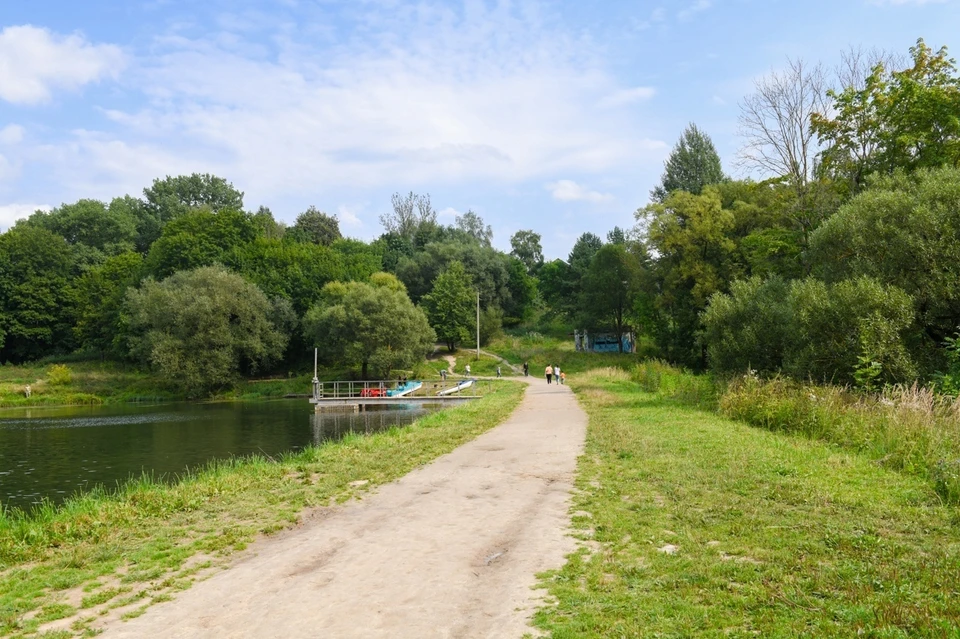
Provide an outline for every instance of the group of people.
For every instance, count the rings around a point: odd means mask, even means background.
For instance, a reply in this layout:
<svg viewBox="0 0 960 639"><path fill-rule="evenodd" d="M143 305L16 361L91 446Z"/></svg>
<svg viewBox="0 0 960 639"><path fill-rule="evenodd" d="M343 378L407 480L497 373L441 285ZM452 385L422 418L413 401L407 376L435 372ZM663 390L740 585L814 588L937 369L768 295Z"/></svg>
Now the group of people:
<svg viewBox="0 0 960 639"><path fill-rule="evenodd" d="M546 365L545 372L546 380L548 385L554 381L558 384L565 384L566 374L556 365Z"/></svg>

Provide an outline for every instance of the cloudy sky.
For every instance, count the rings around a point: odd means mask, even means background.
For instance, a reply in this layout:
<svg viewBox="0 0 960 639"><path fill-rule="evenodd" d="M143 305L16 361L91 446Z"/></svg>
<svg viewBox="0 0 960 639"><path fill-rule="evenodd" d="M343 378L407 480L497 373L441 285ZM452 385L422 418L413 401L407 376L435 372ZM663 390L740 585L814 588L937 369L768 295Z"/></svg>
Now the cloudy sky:
<svg viewBox="0 0 960 639"><path fill-rule="evenodd" d="M471 208L493 226L496 246L509 250L509 236L521 228L540 232L547 257L563 257L584 230L603 235L616 224L627 228L659 179L664 159L687 123L694 122L713 137L729 174L743 175L736 166L738 104L759 77L784 65L788 56L833 66L850 46L904 53L919 37L960 54L960 0L693 0L653 2L630 0L497 1L387 0L0 0L0 229L36 209L87 197L107 199L128 193L138 195L155 177L205 171L227 178L243 191L248 209L263 204L288 223L311 204L339 216L344 234L371 240L381 232L378 215L388 209L393 191L429 193L444 222Z"/></svg>

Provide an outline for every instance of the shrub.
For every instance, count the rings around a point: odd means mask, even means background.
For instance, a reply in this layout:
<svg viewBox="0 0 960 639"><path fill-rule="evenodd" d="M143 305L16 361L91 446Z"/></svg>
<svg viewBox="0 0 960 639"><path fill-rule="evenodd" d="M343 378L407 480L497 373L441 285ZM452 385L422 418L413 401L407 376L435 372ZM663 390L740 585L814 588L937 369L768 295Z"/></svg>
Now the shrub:
<svg viewBox="0 0 960 639"><path fill-rule="evenodd" d="M70 384L72 381L72 372L69 367L63 364L58 364L51 366L47 373L47 380L51 385L60 386Z"/></svg>

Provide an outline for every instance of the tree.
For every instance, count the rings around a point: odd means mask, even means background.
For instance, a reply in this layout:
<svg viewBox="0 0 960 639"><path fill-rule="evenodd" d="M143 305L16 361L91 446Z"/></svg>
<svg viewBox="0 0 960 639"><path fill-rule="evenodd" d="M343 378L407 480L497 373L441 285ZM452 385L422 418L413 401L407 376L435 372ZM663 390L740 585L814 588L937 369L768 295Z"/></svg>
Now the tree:
<svg viewBox="0 0 960 639"><path fill-rule="evenodd" d="M626 233L619 226L615 226L607 235L607 242L611 244L617 244L624 245L628 242Z"/></svg>
<svg viewBox="0 0 960 639"><path fill-rule="evenodd" d="M468 210L465 214L456 216L455 221L455 227L484 246L490 247L492 242L493 232L490 225L485 225L483 219L471 210Z"/></svg>
<svg viewBox="0 0 960 639"><path fill-rule="evenodd" d="M331 216L318 210L314 206L310 206L307 210L299 215L294 226L291 230L291 236L299 241L304 241L322 245L329 246L342 237L339 226L339 221L336 215Z"/></svg>
<svg viewBox="0 0 960 639"><path fill-rule="evenodd" d="M286 233L287 229L284 223L280 222L275 219L271 210L265 206L260 206L255 214L251 214L251 219L256 227L258 228L261 236L269 240L283 239Z"/></svg>
<svg viewBox="0 0 960 639"><path fill-rule="evenodd" d="M597 251L583 279L583 289L581 321L582 327L594 330L610 331L617 335L619 352L623 353L623 336L629 332L628 315L633 307L633 300L638 288L640 265L635 255L628 251L623 244L607 244Z"/></svg>
<svg viewBox="0 0 960 639"><path fill-rule="evenodd" d="M815 273L830 282L866 276L901 289L913 298L917 319L926 334L928 349L936 348L955 333L960 325L960 168L942 168L933 170L923 169L909 175L901 171L889 176L876 176L868 181L868 188L842 207L814 233L811 239L811 252Z"/></svg>
<svg viewBox="0 0 960 639"><path fill-rule="evenodd" d="M432 207L429 194L423 195L415 194L411 191L406 196L394 192L392 199L393 212L381 215L380 220L385 229L389 233L394 233L409 242L414 243L417 233L437 226L437 213Z"/></svg>
<svg viewBox="0 0 960 639"><path fill-rule="evenodd" d="M724 291L736 272L735 253L736 246L730 236L735 224L735 217L732 211L723 208L719 189L711 185L699 196L683 191L674 191L663 204L651 204L637 214L638 218L647 222L647 240L652 253L657 255L654 270L654 285L658 315L655 326L656 338L665 357L684 365L701 369L706 366L706 350L697 345L696 336L701 327L699 315L714 292Z"/></svg>
<svg viewBox="0 0 960 639"><path fill-rule="evenodd" d="M225 209L243 211L243 193L237 190L225 179L209 174L194 173L188 176L168 177L154 180L152 186L144 189L145 201L142 206L142 218L139 226L141 250L145 251L159 236L165 224L193 209L205 208L215 212Z"/></svg>
<svg viewBox="0 0 960 639"><path fill-rule="evenodd" d="M710 368L717 372L727 374L742 374L750 370L762 373L777 373L783 368L787 345L795 338L790 334L794 316L789 297L790 285L784 280L775 276L764 280L759 277L732 282L729 294L718 292L711 297L702 317L703 327L702 340L706 343Z"/></svg>
<svg viewBox="0 0 960 639"><path fill-rule="evenodd" d="M392 369L409 368L432 350L436 335L422 310L414 306L396 277L386 274L372 276L370 283L354 282L347 283L333 282L325 286L319 303L310 309L303 320L304 336L323 353L326 362L360 366L362 379L367 379L371 368L377 375L386 376Z"/></svg>
<svg viewBox="0 0 960 639"><path fill-rule="evenodd" d="M578 280L586 273L595 254L603 246L603 242L599 237L592 233L587 232L582 234L575 243L568 257L567 262L571 270L576 276Z"/></svg>
<svg viewBox="0 0 960 639"><path fill-rule="evenodd" d="M0 236L0 319L5 323L0 329L7 335L0 354L0 359L17 363L34 360L52 353L69 351L73 345L71 329L73 306L69 285L73 263L73 255L71 249L63 238L45 229L27 225L18 225Z"/></svg>
<svg viewBox="0 0 960 639"><path fill-rule="evenodd" d="M152 365L166 383L181 389L190 396L201 396L235 382L241 374L253 374L282 358L288 339L271 321L271 317L278 315L268 298L253 284L219 265L179 272L160 282L149 279L138 289L129 290L125 306L129 321L131 356Z"/></svg>
<svg viewBox="0 0 960 639"><path fill-rule="evenodd" d="M224 264L235 251L255 240L258 234L258 228L249 215L239 210L225 209L216 212L205 209L196 209L183 214L165 225L161 236L152 246L145 262L146 271L155 277L164 278L180 270L186 270L217 263Z"/></svg>
<svg viewBox="0 0 960 639"><path fill-rule="evenodd" d="M109 207L99 200L82 199L73 204L64 204L48 212L39 211L33 215L24 223L43 227L64 238L74 249L76 260L81 267L100 263L107 257L119 254L134 248L137 236L136 219L120 199Z"/></svg>
<svg viewBox="0 0 960 639"><path fill-rule="evenodd" d="M474 310L475 290L472 282L460 262L455 261L436 278L432 291L423 298L423 304L426 309L429 320L439 339L446 344L450 353L455 350L457 344L469 340L471 333L470 329L475 323Z"/></svg>
<svg viewBox="0 0 960 639"><path fill-rule="evenodd" d="M810 66L799 60L788 60L786 71L773 73L755 82L755 92L743 100L739 120L741 133L746 139L744 147L740 151L742 163L747 167L757 169L769 175L786 178L791 186L802 196L806 191L807 184L812 179L816 156L819 150L815 133L811 125L811 115L825 112L827 81L823 67L819 65Z"/></svg>
<svg viewBox="0 0 960 639"><path fill-rule="evenodd" d="M108 259L102 264L87 270L74 282L73 289L77 305L74 332L81 348L97 351L102 355L109 353L121 357L127 354L125 326L122 317L127 290L138 285L142 270L143 258L139 253L129 251Z"/></svg>
<svg viewBox="0 0 960 639"><path fill-rule="evenodd" d="M710 137L698 128L694 123L690 123L673 149L665 164L665 168L660 184L651 191L651 197L654 201L662 203L671 192L681 190L698 195L706 185L721 183L725 179L720 158Z"/></svg>
<svg viewBox="0 0 960 639"><path fill-rule="evenodd" d="M541 243L541 235L536 233L531 230L519 230L511 237L510 241L512 249L511 254L521 261L526 268L528 274L533 275L542 267L544 261Z"/></svg>
<svg viewBox="0 0 960 639"><path fill-rule="evenodd" d="M828 95L832 102L829 112L825 110L812 114L813 129L827 147L823 157L828 168L849 179L853 194L863 188L865 176L874 171L892 172L899 168L910 170L960 165L960 82L954 60L950 59L945 47L935 52L920 39L910 50L912 65L900 70L891 70L889 61L879 60L862 82L846 86L842 91L829 91Z"/></svg>

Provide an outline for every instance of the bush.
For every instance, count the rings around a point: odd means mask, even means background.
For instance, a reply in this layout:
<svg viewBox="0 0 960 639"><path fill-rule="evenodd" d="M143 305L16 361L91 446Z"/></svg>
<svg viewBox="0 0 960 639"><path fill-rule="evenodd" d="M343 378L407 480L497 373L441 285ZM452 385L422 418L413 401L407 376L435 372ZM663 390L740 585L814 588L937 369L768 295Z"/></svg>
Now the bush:
<svg viewBox="0 0 960 639"><path fill-rule="evenodd" d="M63 364L58 364L51 366L47 373L47 379L50 384L56 386L69 385L72 381L73 377L72 372L69 367Z"/></svg>

